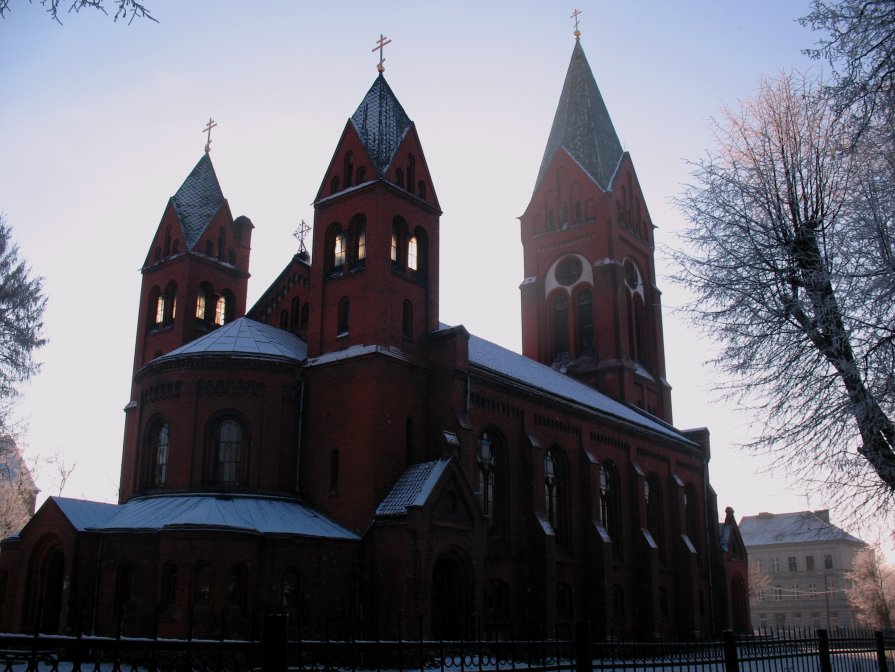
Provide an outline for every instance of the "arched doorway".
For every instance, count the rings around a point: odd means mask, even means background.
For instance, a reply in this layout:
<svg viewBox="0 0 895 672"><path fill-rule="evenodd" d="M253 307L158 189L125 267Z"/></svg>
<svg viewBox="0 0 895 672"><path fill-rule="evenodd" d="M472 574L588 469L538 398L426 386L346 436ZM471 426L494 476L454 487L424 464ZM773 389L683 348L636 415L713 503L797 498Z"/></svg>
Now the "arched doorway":
<svg viewBox="0 0 895 672"><path fill-rule="evenodd" d="M29 614L27 621L31 624L37 624L40 632L47 634L57 634L60 628L65 568L65 560L63 548L57 543L46 545L37 555L38 561L33 565L36 569L31 582L32 590L30 591L31 599L28 604Z"/></svg>
<svg viewBox="0 0 895 672"><path fill-rule="evenodd" d="M473 631L472 614L473 601L472 580L472 572L467 558L460 551L449 551L440 555L434 565L432 575L432 634L435 639L454 640L465 639Z"/></svg>

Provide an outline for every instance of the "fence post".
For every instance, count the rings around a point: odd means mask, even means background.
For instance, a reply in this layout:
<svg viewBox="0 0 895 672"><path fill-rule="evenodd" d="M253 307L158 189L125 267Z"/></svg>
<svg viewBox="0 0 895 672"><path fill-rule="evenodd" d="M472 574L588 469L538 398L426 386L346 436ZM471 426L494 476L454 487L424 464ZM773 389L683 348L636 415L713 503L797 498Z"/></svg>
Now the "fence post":
<svg viewBox="0 0 895 672"><path fill-rule="evenodd" d="M284 614L265 615L262 636L262 669L266 672L286 672L288 660L287 618Z"/></svg>
<svg viewBox="0 0 895 672"><path fill-rule="evenodd" d="M879 672L888 672L888 667L886 659L883 635L881 631L875 631L874 634L878 668Z"/></svg>
<svg viewBox="0 0 895 672"><path fill-rule="evenodd" d="M739 668L738 661L736 644L733 631L731 630L724 630L722 633L722 639L725 663L725 668L726 672L739 672Z"/></svg>
<svg viewBox="0 0 895 672"><path fill-rule="evenodd" d="M593 668L593 664L591 654L591 634L590 621L585 620L575 622L575 672L592 672Z"/></svg>
<svg viewBox="0 0 895 672"><path fill-rule="evenodd" d="M829 643L828 633L826 629L818 629L817 632L819 656L820 656L820 672L832 672L832 668Z"/></svg>

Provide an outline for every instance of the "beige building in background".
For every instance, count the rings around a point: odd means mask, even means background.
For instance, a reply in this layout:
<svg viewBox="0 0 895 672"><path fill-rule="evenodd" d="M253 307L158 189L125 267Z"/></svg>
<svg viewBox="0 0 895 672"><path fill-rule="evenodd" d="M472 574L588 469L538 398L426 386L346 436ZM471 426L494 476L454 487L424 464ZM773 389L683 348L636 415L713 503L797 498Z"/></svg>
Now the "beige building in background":
<svg viewBox="0 0 895 672"><path fill-rule="evenodd" d="M766 588L752 588L750 598L752 625L756 630L853 628L857 624L855 613L849 606L846 596L846 574L852 569L855 554L866 546L864 542L831 523L828 510L776 514L763 512L755 516L744 516L739 523L740 532L747 550L753 576L764 574L768 579ZM750 583L760 585L759 581L750 578Z"/></svg>

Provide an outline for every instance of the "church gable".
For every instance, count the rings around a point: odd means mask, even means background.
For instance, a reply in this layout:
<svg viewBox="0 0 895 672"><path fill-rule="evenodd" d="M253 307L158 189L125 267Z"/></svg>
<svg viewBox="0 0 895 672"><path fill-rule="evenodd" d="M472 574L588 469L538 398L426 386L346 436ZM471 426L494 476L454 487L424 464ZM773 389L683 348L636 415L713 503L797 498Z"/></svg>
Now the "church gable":
<svg viewBox="0 0 895 672"><path fill-rule="evenodd" d="M378 178L374 164L364 144L350 118L343 131L314 200L315 204L330 197L341 193L351 188Z"/></svg>
<svg viewBox="0 0 895 672"><path fill-rule="evenodd" d="M439 209L439 207L432 180L422 149L415 125L409 129L401 143L396 150L384 178L413 195Z"/></svg>

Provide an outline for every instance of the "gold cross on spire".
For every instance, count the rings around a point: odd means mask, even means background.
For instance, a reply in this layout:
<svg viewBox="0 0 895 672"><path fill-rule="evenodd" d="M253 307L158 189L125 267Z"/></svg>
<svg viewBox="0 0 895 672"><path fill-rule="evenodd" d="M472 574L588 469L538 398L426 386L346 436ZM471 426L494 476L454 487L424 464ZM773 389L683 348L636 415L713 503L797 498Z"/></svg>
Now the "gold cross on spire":
<svg viewBox="0 0 895 672"><path fill-rule="evenodd" d="M211 137L211 129L217 126L217 124L210 116L207 126L203 130L203 132L207 132L207 142L205 146L205 152L207 155L210 151Z"/></svg>
<svg viewBox="0 0 895 672"><path fill-rule="evenodd" d="M384 46L390 43L391 39L385 37L384 35L380 34L380 38L377 42L377 47L372 48L372 52L379 51L379 62L377 66L377 71L380 73L384 72L384 63L385 59L383 56L383 52Z"/></svg>
<svg viewBox="0 0 895 672"><path fill-rule="evenodd" d="M575 24L575 28L574 35L576 40L578 40L581 34L579 28L579 20L578 18L582 11L576 8L572 13L570 17L574 20Z"/></svg>

